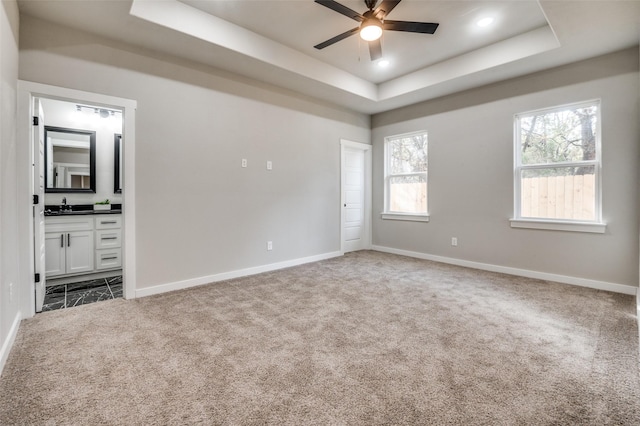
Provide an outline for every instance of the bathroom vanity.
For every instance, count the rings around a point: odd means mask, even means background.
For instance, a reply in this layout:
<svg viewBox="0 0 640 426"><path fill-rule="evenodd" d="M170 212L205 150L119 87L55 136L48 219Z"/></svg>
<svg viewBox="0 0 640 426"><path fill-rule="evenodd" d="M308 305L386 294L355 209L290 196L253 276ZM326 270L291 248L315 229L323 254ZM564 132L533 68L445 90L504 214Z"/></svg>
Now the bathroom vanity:
<svg viewBox="0 0 640 426"><path fill-rule="evenodd" d="M122 217L120 205L113 205L114 209L110 210L94 211L92 205L75 205L63 210L58 206L45 206L45 256L46 262L45 277L50 278L61 278L87 274L94 274L118 270L122 268Z"/></svg>

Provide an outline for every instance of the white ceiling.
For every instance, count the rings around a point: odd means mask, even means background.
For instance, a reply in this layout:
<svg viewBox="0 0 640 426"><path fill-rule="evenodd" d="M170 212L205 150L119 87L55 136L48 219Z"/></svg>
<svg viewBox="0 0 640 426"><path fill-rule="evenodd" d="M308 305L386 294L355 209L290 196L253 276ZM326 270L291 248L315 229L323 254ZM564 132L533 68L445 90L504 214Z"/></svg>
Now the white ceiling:
<svg viewBox="0 0 640 426"><path fill-rule="evenodd" d="M554 1L520 0L486 1L462 0L435 1L427 0L404 0L389 14L389 19L432 22L438 22L440 26L434 35L386 31L382 39L383 55L392 62L386 69L369 60L367 45L355 35L319 51L312 46L359 25L358 23L310 0L41 0L19 0L20 12L125 42L198 62L335 103L360 112L375 113L490 83L637 45L640 40L640 0L621 1L567 0ZM367 9L363 1L337 1L361 13ZM477 20L486 16L495 17L494 24L486 28L477 27Z"/></svg>
<svg viewBox="0 0 640 426"><path fill-rule="evenodd" d="M356 35L322 50L316 50L313 46L347 30L357 27L358 23L310 0L284 1L220 1L180 0L185 3L341 69L371 82L380 83L514 36L547 25L545 17L536 1L428 1L404 0L389 14L388 19L408 21L436 22L443 23L434 35L387 31L382 39L384 56L393 62L393 66L383 69L370 61L367 45ZM361 13L367 10L363 1L339 0L341 4ZM480 28L475 23L479 18L493 15L498 20L492 28ZM517 21L517 25L505 24ZM277 25L264 25L273 22Z"/></svg>

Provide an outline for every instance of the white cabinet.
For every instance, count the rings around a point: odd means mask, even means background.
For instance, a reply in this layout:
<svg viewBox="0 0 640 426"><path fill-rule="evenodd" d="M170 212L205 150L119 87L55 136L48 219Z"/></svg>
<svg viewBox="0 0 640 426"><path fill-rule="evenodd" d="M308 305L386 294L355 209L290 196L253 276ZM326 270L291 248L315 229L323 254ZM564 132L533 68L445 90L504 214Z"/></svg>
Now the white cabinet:
<svg viewBox="0 0 640 426"><path fill-rule="evenodd" d="M106 249L117 248L121 247L121 230L117 229L118 230L96 230L95 235L96 249Z"/></svg>
<svg viewBox="0 0 640 426"><path fill-rule="evenodd" d="M105 214L103 215L74 215L62 217L53 217L49 216L45 218L45 273L47 277L58 277L91 273L122 268L122 238L121 223L122 219L120 214Z"/></svg>
<svg viewBox="0 0 640 426"><path fill-rule="evenodd" d="M45 277L51 277L61 275L66 273L66 258L65 237L63 233L55 232L45 233Z"/></svg>
<svg viewBox="0 0 640 426"><path fill-rule="evenodd" d="M47 277L53 277L61 275L85 273L94 271L94 240L93 221L92 217L74 216L67 217L45 218L45 273Z"/></svg>
<svg viewBox="0 0 640 426"><path fill-rule="evenodd" d="M89 272L94 269L94 259L93 246L94 238L93 231L74 231L67 234L66 267L66 273L71 274Z"/></svg>
<svg viewBox="0 0 640 426"><path fill-rule="evenodd" d="M121 248L115 248L117 249L96 250L96 270L103 270L117 268L122 268Z"/></svg>
<svg viewBox="0 0 640 426"><path fill-rule="evenodd" d="M104 270L118 268L122 268L121 245L121 215L95 215L95 244L96 270Z"/></svg>
<svg viewBox="0 0 640 426"><path fill-rule="evenodd" d="M109 214L111 215L95 215L95 227L97 230L104 229L121 229L121 222L122 218L121 215Z"/></svg>

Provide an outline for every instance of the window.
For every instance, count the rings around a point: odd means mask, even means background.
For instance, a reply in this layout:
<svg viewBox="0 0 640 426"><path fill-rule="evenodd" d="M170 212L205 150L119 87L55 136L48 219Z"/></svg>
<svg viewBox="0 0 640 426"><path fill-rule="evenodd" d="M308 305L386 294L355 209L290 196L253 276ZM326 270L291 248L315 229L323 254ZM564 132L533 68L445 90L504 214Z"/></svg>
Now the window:
<svg viewBox="0 0 640 426"><path fill-rule="evenodd" d="M514 222L537 222L537 225L527 227L550 229L576 230L594 232L604 232L604 229L571 229L571 227L553 227L539 226L544 222L551 222L561 224L601 224L600 187L600 101L586 102L519 114L515 118L515 218L512 222L512 226L520 227L525 226Z"/></svg>
<svg viewBox="0 0 640 426"><path fill-rule="evenodd" d="M382 218L389 219L419 220L424 221L428 220L427 212L427 136L426 131L409 134L389 137L385 138L385 211Z"/></svg>

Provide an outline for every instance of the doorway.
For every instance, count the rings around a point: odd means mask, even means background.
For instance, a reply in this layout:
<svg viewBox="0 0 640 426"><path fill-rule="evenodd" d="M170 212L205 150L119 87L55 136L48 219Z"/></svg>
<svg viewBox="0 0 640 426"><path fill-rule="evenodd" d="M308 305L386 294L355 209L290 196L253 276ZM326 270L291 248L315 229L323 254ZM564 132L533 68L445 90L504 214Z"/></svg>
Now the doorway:
<svg viewBox="0 0 640 426"><path fill-rule="evenodd" d="M42 306L42 288L50 289L52 284L59 286L58 298L63 295L65 305L85 303L91 300L115 297L133 298L135 286L135 173L134 169L135 145L135 101L103 95L29 82L19 81L19 115L29 119L19 121L25 125L18 128L20 144L19 158L24 159L30 173L21 173L19 184L21 193L20 206L28 219L18 225L29 237L28 244L21 244L22 259L32 259L20 267L30 284L22 294L24 317L32 316ZM34 173L38 150L37 133L48 126L52 137L45 137L45 144L57 137L60 154L54 161L46 161L48 153L53 159L52 142L44 150L44 191L37 193L41 173ZM90 165L85 166L77 154L85 134L97 138ZM97 283L103 283L102 294L79 291L71 296L69 289L88 288ZM45 116L37 121L32 118L43 111ZM43 230L40 218L47 211ZM121 159L116 172L116 158ZM118 185L116 178L119 174L122 178ZM40 261L44 250L44 262Z"/></svg>
<svg viewBox="0 0 640 426"><path fill-rule="evenodd" d="M371 248L371 176L372 146L352 141L341 140L341 252L343 253Z"/></svg>
<svg viewBox="0 0 640 426"><path fill-rule="evenodd" d="M43 153L33 162L42 166L35 168L34 180L41 182L35 189L44 202L34 207L39 215L34 225L34 236L41 234L42 209L44 208L44 252L36 237L35 259L44 258L44 263L36 262L35 267L40 269L40 282L36 284L36 312L62 309L122 297L122 212L124 205L121 191L114 185L120 169L119 144L123 126L122 110L78 101L73 102L34 96L34 110L38 110L38 124L34 124L34 153ZM44 286L44 298L41 293Z"/></svg>

